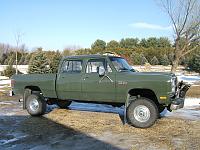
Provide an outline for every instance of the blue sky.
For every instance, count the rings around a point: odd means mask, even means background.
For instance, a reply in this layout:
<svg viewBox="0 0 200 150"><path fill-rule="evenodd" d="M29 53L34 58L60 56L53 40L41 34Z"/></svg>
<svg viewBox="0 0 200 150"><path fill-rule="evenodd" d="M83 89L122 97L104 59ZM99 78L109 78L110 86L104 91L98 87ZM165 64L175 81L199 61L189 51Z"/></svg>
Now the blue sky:
<svg viewBox="0 0 200 150"><path fill-rule="evenodd" d="M18 33L22 34L21 39L21 44L23 43L30 49L37 47L42 47L47 50L54 49L59 49L61 50L66 47L74 46L74 45L86 48L91 46L92 43L97 39L101 39L106 41L115 40L119 41L122 38L134 37L143 38L154 36L158 37L163 36L171 38L172 37L172 33L169 20L166 14L160 9L156 3L156 0L0 0L0 18L1 22L0 27L0 43L8 43L12 45L16 45L14 33Z"/></svg>

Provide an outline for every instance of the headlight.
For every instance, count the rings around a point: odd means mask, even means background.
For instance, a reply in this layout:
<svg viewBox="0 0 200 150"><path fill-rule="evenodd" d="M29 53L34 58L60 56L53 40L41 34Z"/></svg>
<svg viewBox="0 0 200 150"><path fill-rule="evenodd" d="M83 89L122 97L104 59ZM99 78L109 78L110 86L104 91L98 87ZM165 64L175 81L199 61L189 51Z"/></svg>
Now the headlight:
<svg viewBox="0 0 200 150"><path fill-rule="evenodd" d="M176 87L177 77L172 77L171 79L172 93L175 93L176 91Z"/></svg>

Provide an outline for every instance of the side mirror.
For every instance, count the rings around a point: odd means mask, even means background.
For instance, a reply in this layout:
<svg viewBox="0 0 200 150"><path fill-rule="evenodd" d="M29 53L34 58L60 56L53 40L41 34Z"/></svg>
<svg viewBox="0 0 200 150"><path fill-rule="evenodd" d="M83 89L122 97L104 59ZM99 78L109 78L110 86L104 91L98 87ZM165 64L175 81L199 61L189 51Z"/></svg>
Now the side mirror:
<svg viewBox="0 0 200 150"><path fill-rule="evenodd" d="M98 72L99 76L104 76L105 74L105 68L103 66L99 66L101 67L98 67Z"/></svg>

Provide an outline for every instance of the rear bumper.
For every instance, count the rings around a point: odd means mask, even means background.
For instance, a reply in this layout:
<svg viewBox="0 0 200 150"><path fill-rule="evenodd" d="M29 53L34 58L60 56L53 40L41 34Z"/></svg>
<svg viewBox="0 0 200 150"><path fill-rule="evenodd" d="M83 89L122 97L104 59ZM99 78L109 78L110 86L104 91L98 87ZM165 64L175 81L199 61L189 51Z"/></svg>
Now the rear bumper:
<svg viewBox="0 0 200 150"><path fill-rule="evenodd" d="M174 100L173 100L170 106L170 110L175 110L180 109L184 107L184 100L186 99L182 98L178 98Z"/></svg>

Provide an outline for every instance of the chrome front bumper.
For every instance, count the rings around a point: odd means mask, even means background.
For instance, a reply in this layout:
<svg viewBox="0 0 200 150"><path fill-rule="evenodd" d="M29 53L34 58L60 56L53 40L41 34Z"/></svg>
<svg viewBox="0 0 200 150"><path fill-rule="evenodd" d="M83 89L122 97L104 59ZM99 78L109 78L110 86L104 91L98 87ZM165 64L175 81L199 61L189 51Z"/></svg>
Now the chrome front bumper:
<svg viewBox="0 0 200 150"><path fill-rule="evenodd" d="M172 97L172 101L169 108L171 110L176 110L184 107L184 105L185 97L186 93L190 87L190 85L185 83L182 81L178 83L178 85L176 94Z"/></svg>
<svg viewBox="0 0 200 150"><path fill-rule="evenodd" d="M170 106L170 110L175 110L180 109L184 107L184 100L186 99L182 98L178 98L174 100L173 100Z"/></svg>

